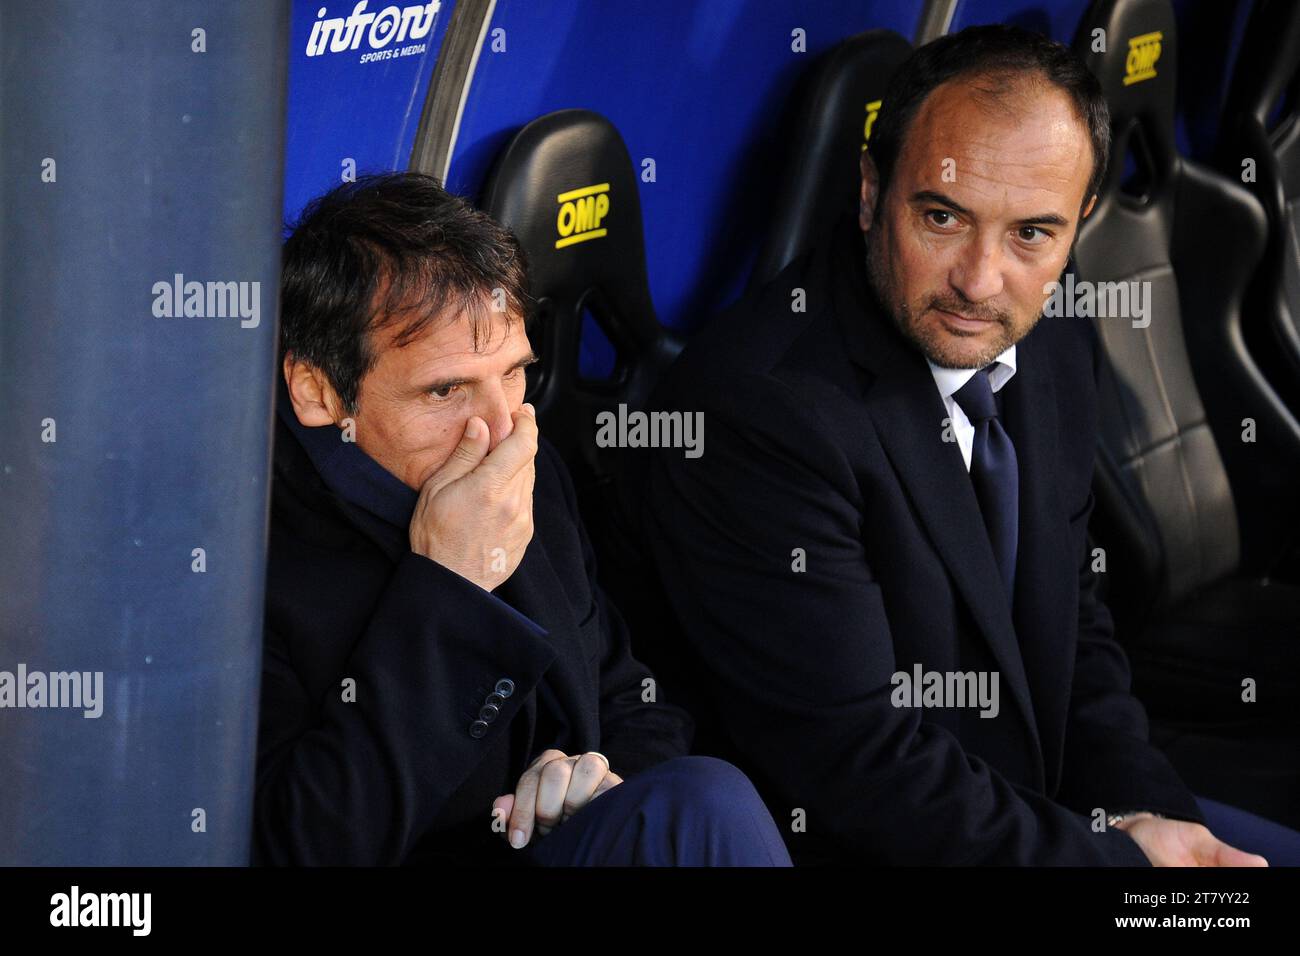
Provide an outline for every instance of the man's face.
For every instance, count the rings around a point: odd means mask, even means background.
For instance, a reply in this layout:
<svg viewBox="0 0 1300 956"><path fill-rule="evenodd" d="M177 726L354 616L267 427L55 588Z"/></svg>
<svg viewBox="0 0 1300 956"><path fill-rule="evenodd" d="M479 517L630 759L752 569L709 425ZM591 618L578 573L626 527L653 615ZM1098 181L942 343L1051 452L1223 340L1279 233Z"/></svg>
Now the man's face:
<svg viewBox="0 0 1300 956"><path fill-rule="evenodd" d="M485 319L480 332L479 350L475 350L470 320L465 316L434 324L419 337L400 348L393 345L394 329L383 329L373 335L379 358L373 369L361 381L355 424L357 445L379 463L416 491L445 463L464 434L466 423L474 415L486 421L490 431L490 451L512 432L512 415L522 405L526 382L525 367L535 359L521 319L507 325L504 314L492 311L490 298L484 306Z"/></svg>
<svg viewBox="0 0 1300 956"><path fill-rule="evenodd" d="M1023 81L996 99L978 89L987 80L968 78L940 85L923 101L907 133L883 201L876 205L874 165L864 153L862 228L867 231L867 263L873 290L906 335L935 365L952 368L981 368L1034 328L1048 295L1044 287L1061 276L1075 235L1093 160L1088 132L1065 93L1039 82Z"/></svg>

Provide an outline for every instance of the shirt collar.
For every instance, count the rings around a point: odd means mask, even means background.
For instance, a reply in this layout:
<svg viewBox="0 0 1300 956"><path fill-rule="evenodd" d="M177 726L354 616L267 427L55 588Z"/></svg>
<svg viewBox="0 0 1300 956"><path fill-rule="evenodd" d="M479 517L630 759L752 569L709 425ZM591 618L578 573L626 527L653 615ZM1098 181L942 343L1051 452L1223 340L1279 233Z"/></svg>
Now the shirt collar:
<svg viewBox="0 0 1300 956"><path fill-rule="evenodd" d="M927 357L926 361L942 397L947 400L971 379L978 369L957 369L938 366ZM990 384L993 392L998 392L1016 372L1016 345L1012 344L994 359L994 367L990 373Z"/></svg>
<svg viewBox="0 0 1300 956"><path fill-rule="evenodd" d="M344 441L340 429L334 425L307 427L298 420L282 376L276 375L279 385L277 405L278 414L304 449L326 486L340 498L402 529L408 527L419 495L367 454L354 442Z"/></svg>

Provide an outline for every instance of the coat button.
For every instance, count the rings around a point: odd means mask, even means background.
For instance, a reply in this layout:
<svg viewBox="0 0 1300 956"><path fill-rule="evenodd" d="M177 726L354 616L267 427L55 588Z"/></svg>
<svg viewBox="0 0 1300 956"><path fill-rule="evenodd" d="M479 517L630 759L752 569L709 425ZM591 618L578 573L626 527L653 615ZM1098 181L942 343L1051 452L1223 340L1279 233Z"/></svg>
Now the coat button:
<svg viewBox="0 0 1300 956"><path fill-rule="evenodd" d="M514 685L513 681L507 678L502 678L496 683L495 692L505 698L510 697L514 691Z"/></svg>
<svg viewBox="0 0 1300 956"><path fill-rule="evenodd" d="M494 692L485 697L485 704L499 707L504 702L505 698L500 694Z"/></svg>
<svg viewBox="0 0 1300 956"><path fill-rule="evenodd" d="M482 720L476 720L470 726L469 730L470 736L476 739L482 738L488 732L488 724Z"/></svg>
<svg viewBox="0 0 1300 956"><path fill-rule="evenodd" d="M480 709L479 716L480 721L490 723L495 720L499 713L499 708L492 704L486 704Z"/></svg>

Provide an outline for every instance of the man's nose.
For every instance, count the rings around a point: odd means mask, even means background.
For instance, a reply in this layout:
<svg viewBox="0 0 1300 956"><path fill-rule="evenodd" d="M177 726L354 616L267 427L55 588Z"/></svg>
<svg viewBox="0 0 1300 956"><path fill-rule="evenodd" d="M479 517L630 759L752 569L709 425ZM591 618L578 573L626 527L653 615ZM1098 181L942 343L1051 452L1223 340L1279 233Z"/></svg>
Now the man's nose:
<svg viewBox="0 0 1300 956"><path fill-rule="evenodd" d="M496 388L484 394L481 406L475 412L488 423L490 434L489 452L513 432L512 407L504 389Z"/></svg>
<svg viewBox="0 0 1300 956"><path fill-rule="evenodd" d="M949 283L968 300L976 303L986 301L1000 294L1004 288L1002 251L1000 241L997 237L976 235L965 247L949 274Z"/></svg>

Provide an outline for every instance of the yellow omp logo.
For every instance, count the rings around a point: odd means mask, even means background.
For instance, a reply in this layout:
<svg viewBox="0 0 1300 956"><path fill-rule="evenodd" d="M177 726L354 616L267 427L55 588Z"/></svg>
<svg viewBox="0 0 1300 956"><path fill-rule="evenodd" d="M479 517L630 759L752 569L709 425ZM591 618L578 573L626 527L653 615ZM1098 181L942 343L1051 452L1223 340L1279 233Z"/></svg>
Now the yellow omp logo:
<svg viewBox="0 0 1300 956"><path fill-rule="evenodd" d="M1126 75L1123 81L1125 87L1157 76L1155 66L1161 52L1162 32L1156 31L1130 38L1128 55L1126 61Z"/></svg>
<svg viewBox="0 0 1300 956"><path fill-rule="evenodd" d="M559 207L556 224L559 237L554 245L557 250L574 244L604 237L608 231L600 225L609 211L609 192L610 184L606 182L569 191L556 196Z"/></svg>
<svg viewBox="0 0 1300 956"><path fill-rule="evenodd" d="M882 100L877 100L866 103L866 115L863 132L863 138L862 151L866 151L871 136L872 130L882 104Z"/></svg>

